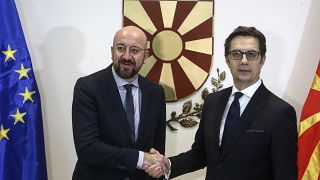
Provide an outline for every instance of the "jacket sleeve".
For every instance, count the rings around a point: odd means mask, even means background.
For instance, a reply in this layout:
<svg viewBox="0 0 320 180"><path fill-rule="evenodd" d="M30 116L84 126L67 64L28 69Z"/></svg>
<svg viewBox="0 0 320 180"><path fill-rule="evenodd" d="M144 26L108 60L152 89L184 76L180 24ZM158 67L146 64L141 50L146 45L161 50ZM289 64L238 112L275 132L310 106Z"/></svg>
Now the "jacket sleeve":
<svg viewBox="0 0 320 180"><path fill-rule="evenodd" d="M273 175L273 179L278 180L284 179L293 180L297 180L297 136L298 138L297 131L297 122L295 110L292 106L287 106L284 108L279 113L278 119L272 128L271 141L271 160L272 166L271 164Z"/></svg>
<svg viewBox="0 0 320 180"><path fill-rule="evenodd" d="M195 136L195 139L190 150L175 156L169 158L171 162L171 171L170 178L173 178L181 175L184 174L198 170L205 167L207 163L205 141L204 133L204 129L206 120L205 114L210 110L207 106L206 100L204 104L204 105L202 118L201 118L199 126Z"/></svg>

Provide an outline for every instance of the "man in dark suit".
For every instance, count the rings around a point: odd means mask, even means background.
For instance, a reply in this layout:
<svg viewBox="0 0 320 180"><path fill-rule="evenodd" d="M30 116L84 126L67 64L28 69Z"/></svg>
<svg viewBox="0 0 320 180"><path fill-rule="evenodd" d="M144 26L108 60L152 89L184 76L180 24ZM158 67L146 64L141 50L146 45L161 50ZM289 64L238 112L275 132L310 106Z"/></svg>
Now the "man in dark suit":
<svg viewBox="0 0 320 180"><path fill-rule="evenodd" d="M233 77L234 85L231 87L209 95L206 99L204 104L203 113L191 150L169 158L171 163L171 169L170 176L171 178L206 167L206 180L297 180L297 127L296 114L293 107L269 91L264 85L260 77L260 73L266 58L266 40L264 35L259 31L253 27L244 27L240 26L233 31L225 41L225 59ZM156 164L148 169L148 173L153 176L157 176L162 175L158 169ZM162 167L167 171L170 167L170 163L164 157Z"/></svg>
<svg viewBox="0 0 320 180"><path fill-rule="evenodd" d="M162 159L162 155L149 153L151 148L155 148L162 154L164 154L165 148L165 105L164 92L160 85L151 82L138 74L141 67L148 56L147 43L147 38L144 32L140 29L134 26L127 26L116 32L111 50L113 63L107 68L77 80L74 90L74 94L72 108L72 118L74 142L78 158L72 178L74 180L146 180L151 178L143 171L144 167L154 163Z"/></svg>

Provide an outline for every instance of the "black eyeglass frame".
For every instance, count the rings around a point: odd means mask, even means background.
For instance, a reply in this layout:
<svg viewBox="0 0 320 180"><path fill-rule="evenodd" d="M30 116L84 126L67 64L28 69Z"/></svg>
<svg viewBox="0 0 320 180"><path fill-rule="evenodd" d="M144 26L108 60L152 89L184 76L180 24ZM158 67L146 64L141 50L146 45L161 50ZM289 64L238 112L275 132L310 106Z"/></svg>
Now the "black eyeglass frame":
<svg viewBox="0 0 320 180"><path fill-rule="evenodd" d="M238 49L230 51L229 50L228 55L231 60L242 60L244 54L246 55L246 59L249 60L258 60L260 55L260 52L255 50L250 50L246 51L236 50ZM236 58L231 54L234 53L241 53L241 58L240 56L237 58ZM252 53L251 55L249 54ZM252 56L253 55L255 56Z"/></svg>

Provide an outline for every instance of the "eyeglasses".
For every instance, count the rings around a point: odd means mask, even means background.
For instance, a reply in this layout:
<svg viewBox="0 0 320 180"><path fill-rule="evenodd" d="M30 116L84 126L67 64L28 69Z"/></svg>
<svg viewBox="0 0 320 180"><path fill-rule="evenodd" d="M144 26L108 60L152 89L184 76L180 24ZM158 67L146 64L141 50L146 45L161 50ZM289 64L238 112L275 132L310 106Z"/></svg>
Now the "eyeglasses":
<svg viewBox="0 0 320 180"><path fill-rule="evenodd" d="M136 46L130 46L129 49L129 54L133 56L136 56L142 53L142 51L147 50ZM123 53L124 55L127 49L127 46L120 44L116 45L114 47L119 53L123 55Z"/></svg>
<svg viewBox="0 0 320 180"><path fill-rule="evenodd" d="M253 50L249 50L245 52L244 52L240 50L231 50L233 51L229 51L229 55L231 60L240 60L242 59L244 54L246 55L247 60L257 60L260 54L260 52Z"/></svg>

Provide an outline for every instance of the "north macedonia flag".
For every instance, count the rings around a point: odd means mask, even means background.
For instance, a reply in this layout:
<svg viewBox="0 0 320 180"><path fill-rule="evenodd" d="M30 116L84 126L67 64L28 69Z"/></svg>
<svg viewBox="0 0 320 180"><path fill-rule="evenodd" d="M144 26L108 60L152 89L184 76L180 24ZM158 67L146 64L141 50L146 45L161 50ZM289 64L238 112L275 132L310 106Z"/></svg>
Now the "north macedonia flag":
<svg viewBox="0 0 320 180"><path fill-rule="evenodd" d="M299 127L298 150L298 167L299 171L298 180L320 180L320 63L319 63L316 74L313 81L311 88L302 110L300 123Z"/></svg>

